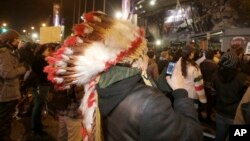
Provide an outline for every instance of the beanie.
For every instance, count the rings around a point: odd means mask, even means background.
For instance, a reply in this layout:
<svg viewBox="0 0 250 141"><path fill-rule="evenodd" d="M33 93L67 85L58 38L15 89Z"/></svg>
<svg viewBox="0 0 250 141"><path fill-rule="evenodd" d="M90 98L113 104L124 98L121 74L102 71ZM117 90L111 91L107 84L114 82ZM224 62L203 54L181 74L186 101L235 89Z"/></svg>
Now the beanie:
<svg viewBox="0 0 250 141"><path fill-rule="evenodd" d="M236 67L238 62L238 58L236 54L231 52L226 52L228 53L223 54L220 61L220 65L223 67L231 68Z"/></svg>

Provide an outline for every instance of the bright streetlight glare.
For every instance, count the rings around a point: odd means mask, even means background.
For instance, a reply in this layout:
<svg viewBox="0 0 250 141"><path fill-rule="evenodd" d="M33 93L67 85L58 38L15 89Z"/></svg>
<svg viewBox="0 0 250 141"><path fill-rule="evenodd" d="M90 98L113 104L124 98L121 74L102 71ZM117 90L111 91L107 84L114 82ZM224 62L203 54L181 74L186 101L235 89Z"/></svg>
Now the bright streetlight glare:
<svg viewBox="0 0 250 141"><path fill-rule="evenodd" d="M7 30L8 29L4 28L2 30L3 33L7 32Z"/></svg>
<svg viewBox="0 0 250 141"><path fill-rule="evenodd" d="M33 26L30 28L33 30L36 28Z"/></svg>
<svg viewBox="0 0 250 141"><path fill-rule="evenodd" d="M26 33L26 30L25 29L21 30L24 32L22 33Z"/></svg>
<svg viewBox="0 0 250 141"><path fill-rule="evenodd" d="M115 18L119 19L122 18L122 13L119 11L118 10L115 14Z"/></svg>
<svg viewBox="0 0 250 141"><path fill-rule="evenodd" d="M1 24L5 27L7 26L7 23L5 23Z"/></svg>
<svg viewBox="0 0 250 141"><path fill-rule="evenodd" d="M155 0L151 0L150 3L151 6L155 5L156 0L155 2Z"/></svg>
<svg viewBox="0 0 250 141"><path fill-rule="evenodd" d="M46 27L46 24L44 23L42 23L42 27Z"/></svg>
<svg viewBox="0 0 250 141"><path fill-rule="evenodd" d="M161 40L157 39L159 40L156 40L155 44L158 46L162 45L161 44Z"/></svg>
<svg viewBox="0 0 250 141"><path fill-rule="evenodd" d="M38 38L38 34L37 33L33 33L32 36L32 38Z"/></svg>

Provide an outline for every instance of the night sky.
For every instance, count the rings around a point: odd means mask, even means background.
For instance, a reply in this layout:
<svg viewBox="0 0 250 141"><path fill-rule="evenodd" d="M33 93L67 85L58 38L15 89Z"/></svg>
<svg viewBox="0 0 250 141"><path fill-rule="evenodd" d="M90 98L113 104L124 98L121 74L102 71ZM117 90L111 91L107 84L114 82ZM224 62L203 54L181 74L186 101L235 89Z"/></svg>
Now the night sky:
<svg viewBox="0 0 250 141"><path fill-rule="evenodd" d="M44 22L51 21L52 14L53 10L53 3L58 3L62 2L63 4L62 12L63 16L63 20L66 27L66 33L67 35L70 31L73 23L73 18L74 0L0 0L0 25L4 22L8 23L9 27L17 30L21 33L22 29L30 30L30 26L35 26L37 30L43 21ZM121 4L120 6L122 0L106 0L106 11L109 15L110 14L117 9L121 7ZM84 12L84 1L86 0L81 0L81 8L80 13L78 14L79 6L79 2L80 0L75 0L76 4L76 14L75 16L78 17L77 15L81 14ZM102 10L103 6L103 0L95 0L95 10ZM87 7L86 11L92 11L93 4L93 0L87 0ZM75 20L76 24L77 20Z"/></svg>

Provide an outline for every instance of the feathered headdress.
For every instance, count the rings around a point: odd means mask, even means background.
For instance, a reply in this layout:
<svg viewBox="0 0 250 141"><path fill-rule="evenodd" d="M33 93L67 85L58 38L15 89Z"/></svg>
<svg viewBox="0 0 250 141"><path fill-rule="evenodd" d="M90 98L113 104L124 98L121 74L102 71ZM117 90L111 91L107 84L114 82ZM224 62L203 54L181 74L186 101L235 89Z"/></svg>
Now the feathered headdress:
<svg viewBox="0 0 250 141"><path fill-rule="evenodd" d="M112 66L118 63L130 63L134 62L144 54L146 54L146 43L143 30L136 26L126 21L113 19L101 12L91 12L84 15L84 22L80 24L75 25L73 29L74 31L74 35L65 40L65 41L61 48L56 51L53 56L47 58L49 65L44 68L44 71L48 73L48 79L55 84L57 89L65 89L70 88L70 86L74 84L81 85L85 85L85 95L82 101L81 108L84 117L83 122L84 127L82 132L84 137L84 141L88 141L97 140L100 132L96 126L98 121L97 119L99 114L98 109L97 95L95 89L96 81L96 77L101 73L108 70Z"/></svg>

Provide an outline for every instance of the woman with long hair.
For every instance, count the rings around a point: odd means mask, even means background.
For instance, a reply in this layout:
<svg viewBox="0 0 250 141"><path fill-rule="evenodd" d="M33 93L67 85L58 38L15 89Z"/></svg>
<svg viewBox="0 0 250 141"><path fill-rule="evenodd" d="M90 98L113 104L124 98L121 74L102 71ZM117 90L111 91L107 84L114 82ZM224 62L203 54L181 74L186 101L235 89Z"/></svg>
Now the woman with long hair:
<svg viewBox="0 0 250 141"><path fill-rule="evenodd" d="M181 57L181 71L185 81L185 88L188 92L188 97L192 99L194 102L195 107L198 108L199 101L201 103L206 103L207 101L204 90L203 85L203 80L199 66L197 65L193 59L194 58L195 50L194 48L190 46L185 46L187 47L183 47ZM201 118L201 115L199 111L199 115Z"/></svg>

